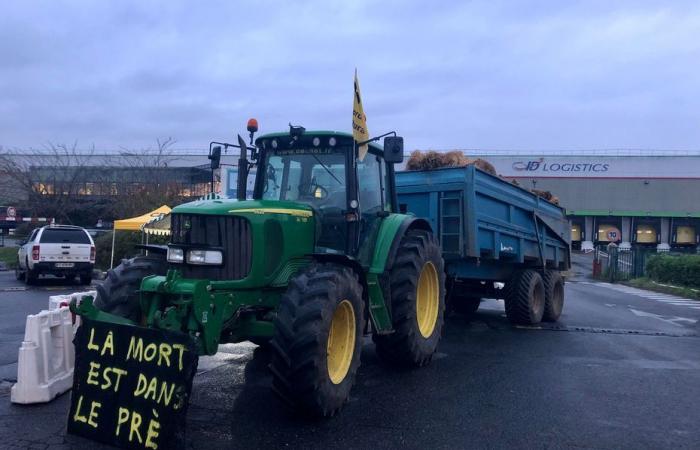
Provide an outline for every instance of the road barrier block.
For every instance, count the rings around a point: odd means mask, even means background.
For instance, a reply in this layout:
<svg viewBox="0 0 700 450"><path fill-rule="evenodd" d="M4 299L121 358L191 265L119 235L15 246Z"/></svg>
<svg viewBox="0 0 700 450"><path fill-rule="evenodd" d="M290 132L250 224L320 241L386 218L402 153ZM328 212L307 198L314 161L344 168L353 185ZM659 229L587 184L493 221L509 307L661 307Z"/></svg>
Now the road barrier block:
<svg viewBox="0 0 700 450"><path fill-rule="evenodd" d="M96 291L92 291L78 292L77 293L49 296L49 310L54 310L69 305L74 298L79 305L84 296L91 296L94 300L96 297ZM81 322L80 317L72 313L73 329L73 333L74 335Z"/></svg>
<svg viewBox="0 0 700 450"><path fill-rule="evenodd" d="M11 387L11 402L25 404L48 402L60 394L70 389L72 385L74 365L73 325L69 308L64 307L52 310L45 310L35 315L27 316L24 340L21 345L19 350L17 383Z"/></svg>

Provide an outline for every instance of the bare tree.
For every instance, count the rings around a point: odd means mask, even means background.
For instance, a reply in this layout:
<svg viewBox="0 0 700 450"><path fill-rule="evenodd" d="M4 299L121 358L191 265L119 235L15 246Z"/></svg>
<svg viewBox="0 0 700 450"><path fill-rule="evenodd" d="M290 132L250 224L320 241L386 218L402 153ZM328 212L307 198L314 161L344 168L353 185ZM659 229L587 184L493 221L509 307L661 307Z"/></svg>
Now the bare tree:
<svg viewBox="0 0 700 450"><path fill-rule="evenodd" d="M174 173L179 169L172 167L177 160L177 156L173 154L172 147L176 141L171 138L157 140L157 149L143 149L139 151L124 149L116 156L113 166L119 168L119 176L115 179L117 195L115 206L115 212L122 217L142 214L165 204L173 204L180 203L184 188Z"/></svg>
<svg viewBox="0 0 700 450"><path fill-rule="evenodd" d="M84 195L85 185L84 181L85 171L94 152L94 147L87 150L77 150L77 142L71 145L49 143L44 149L24 151L17 150L0 152L0 173L4 179L2 191L9 200L25 202L25 206L33 210L33 214L39 214L56 218L57 222L72 223L73 213L80 207L79 196Z"/></svg>
<svg viewBox="0 0 700 450"><path fill-rule="evenodd" d="M7 198L11 204L20 204L29 208L37 215L53 217L60 223L94 224L98 218L109 220L135 216L151 210L164 204L175 205L187 199L207 194L209 185L209 171L190 167L182 163L172 149L175 139L157 139L157 147L135 150L122 149L119 153L96 154L94 148L84 151L78 150L76 144L71 146L50 144L42 150L18 151L0 151L0 202Z"/></svg>

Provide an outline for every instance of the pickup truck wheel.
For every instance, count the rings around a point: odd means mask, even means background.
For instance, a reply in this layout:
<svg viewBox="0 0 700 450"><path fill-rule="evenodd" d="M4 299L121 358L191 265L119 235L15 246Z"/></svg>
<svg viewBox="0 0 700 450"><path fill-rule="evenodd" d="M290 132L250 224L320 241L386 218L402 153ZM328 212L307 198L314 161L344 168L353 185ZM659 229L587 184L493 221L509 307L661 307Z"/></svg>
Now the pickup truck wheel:
<svg viewBox="0 0 700 450"><path fill-rule="evenodd" d="M21 270L20 267L19 260L17 261L17 265L15 268L15 272L16 280L18 281L22 281L25 279L26 273L26 272Z"/></svg>
<svg viewBox="0 0 700 450"><path fill-rule="evenodd" d="M100 310L126 318L136 322L141 320L141 311L138 292L142 279L149 275L165 275L168 268L164 255L138 256L131 259L123 259L120 265L108 271L104 282L96 287L97 294L93 305Z"/></svg>
<svg viewBox="0 0 700 450"><path fill-rule="evenodd" d="M27 263L27 269L25 273L25 282L27 285L31 285L35 284L38 279L39 275L40 274L36 271L32 270Z"/></svg>
<svg viewBox="0 0 700 450"><path fill-rule="evenodd" d="M444 263L439 245L433 234L423 230L409 230L402 239L398 248L395 261L389 273L391 309L394 332L387 335L374 334L373 339L376 345L377 352L381 359L397 365L419 367L429 363L438 345L442 332L445 304L445 286Z"/></svg>
<svg viewBox="0 0 700 450"><path fill-rule="evenodd" d="M543 320L553 322L557 321L562 313L564 301L564 279L558 271L553 271L549 270L545 272L543 279L545 292L545 305L543 317Z"/></svg>
<svg viewBox="0 0 700 450"><path fill-rule="evenodd" d="M293 278L290 282L286 293L282 296L275 322L275 334L270 344L272 355L270 367L273 377L273 391L291 408L308 415L320 417L329 417L334 415L348 399L360 361L363 313L362 287L356 275L350 268L333 264L313 264Z"/></svg>
<svg viewBox="0 0 700 450"><path fill-rule="evenodd" d="M545 307L545 290L543 280L539 273L533 270L527 269L515 273L505 287L505 305L506 315L511 323L525 325L531 325L539 323L542 319Z"/></svg>

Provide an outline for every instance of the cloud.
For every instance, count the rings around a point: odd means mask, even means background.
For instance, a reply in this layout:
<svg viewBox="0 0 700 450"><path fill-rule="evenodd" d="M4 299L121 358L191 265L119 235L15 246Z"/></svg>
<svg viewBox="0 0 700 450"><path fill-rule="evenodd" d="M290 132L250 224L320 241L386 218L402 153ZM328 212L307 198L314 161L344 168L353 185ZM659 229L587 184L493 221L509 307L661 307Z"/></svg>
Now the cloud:
<svg viewBox="0 0 700 450"><path fill-rule="evenodd" d="M274 1L208 2L196 7L186 2L55 2L6 4L0 23L0 145L7 147L39 146L46 142L79 142L86 147L93 143L97 148L146 147L160 137L173 136L181 147L205 147L211 139L233 138L251 115L259 118L262 132L284 129L289 121L314 129L349 130L353 71L358 68L371 132L396 130L404 136L409 148L478 148L557 149L626 147L696 149L700 136L697 125L700 57L700 8L693 2L496 2L406 2Z"/></svg>

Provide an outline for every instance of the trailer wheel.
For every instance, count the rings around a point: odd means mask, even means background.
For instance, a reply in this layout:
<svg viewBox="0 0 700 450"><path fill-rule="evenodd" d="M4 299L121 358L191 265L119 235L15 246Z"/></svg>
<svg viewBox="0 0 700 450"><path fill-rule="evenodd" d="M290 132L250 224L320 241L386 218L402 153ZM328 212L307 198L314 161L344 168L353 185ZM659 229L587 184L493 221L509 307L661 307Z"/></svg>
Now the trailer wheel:
<svg viewBox="0 0 700 450"><path fill-rule="evenodd" d="M505 305L506 315L510 322L515 324L530 325L539 323L542 319L545 307L545 287L541 276L534 270L527 269L515 273L505 287Z"/></svg>
<svg viewBox="0 0 700 450"><path fill-rule="evenodd" d="M140 256L130 259L123 259L120 265L108 271L104 282L96 287L97 294L93 306L103 311L129 319L135 322L139 322L141 318L141 311L138 292L143 278L150 275L166 275L168 265L164 255L150 255L146 256Z"/></svg>
<svg viewBox="0 0 700 450"><path fill-rule="evenodd" d="M553 322L557 321L562 313L564 301L564 279L558 271L553 271L549 270L545 272L543 279L545 292L545 305L543 317L543 320Z"/></svg>
<svg viewBox="0 0 700 450"><path fill-rule="evenodd" d="M273 377L273 391L291 408L308 415L320 417L329 417L334 415L348 399L360 363L363 311L362 287L356 275L350 268L333 264L313 264L292 279L286 293L282 296L275 322L275 334L270 344L272 355L270 367Z"/></svg>
<svg viewBox="0 0 700 450"><path fill-rule="evenodd" d="M401 240L394 264L389 273L391 307L394 332L387 335L373 335L378 355L384 360L394 364L405 366L423 366L430 362L441 337L443 324L445 304L445 286L444 265L439 244L432 233L421 230L409 230Z"/></svg>

